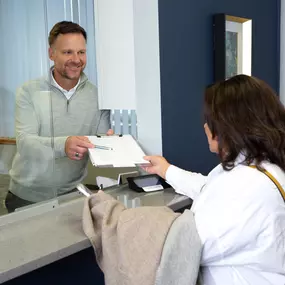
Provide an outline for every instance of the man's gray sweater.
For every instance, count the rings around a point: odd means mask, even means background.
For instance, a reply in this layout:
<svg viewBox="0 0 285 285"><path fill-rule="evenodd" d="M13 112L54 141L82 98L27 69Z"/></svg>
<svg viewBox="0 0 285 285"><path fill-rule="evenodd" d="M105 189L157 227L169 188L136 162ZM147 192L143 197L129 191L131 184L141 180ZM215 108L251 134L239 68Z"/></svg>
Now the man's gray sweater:
<svg viewBox="0 0 285 285"><path fill-rule="evenodd" d="M93 135L97 133L105 133L110 127L110 112L106 110L99 110L97 89L83 73L80 83L72 97L68 101L65 96L53 83L50 77L30 81L18 89L16 97L16 111L15 118L17 150L10 172L11 180L9 190L14 194L27 201L37 202L49 199L74 189L79 182L86 176L86 166L88 159L87 155L80 161L70 160L65 153L65 142L68 136L84 136Z"/></svg>

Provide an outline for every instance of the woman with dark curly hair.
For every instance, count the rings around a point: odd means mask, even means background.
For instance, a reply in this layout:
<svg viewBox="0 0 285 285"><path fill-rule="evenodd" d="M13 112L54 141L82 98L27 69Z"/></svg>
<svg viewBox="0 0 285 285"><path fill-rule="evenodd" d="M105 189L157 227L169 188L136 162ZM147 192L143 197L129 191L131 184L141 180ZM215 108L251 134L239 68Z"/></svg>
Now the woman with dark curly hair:
<svg viewBox="0 0 285 285"><path fill-rule="evenodd" d="M256 78L244 75L237 75L228 80L211 85L205 90L204 113L205 122L204 126L211 152L217 153L220 159L220 164L211 171L207 177L197 173L186 171L169 164L166 159L160 156L150 156L144 157L153 164L146 169L149 173L155 173L166 179L177 192L188 196L194 200L191 210L195 213L196 226L203 245L203 250L201 262L202 284L242 284L253 285L285 284L285 196L283 188L285 188L285 109L272 89L264 82Z"/></svg>

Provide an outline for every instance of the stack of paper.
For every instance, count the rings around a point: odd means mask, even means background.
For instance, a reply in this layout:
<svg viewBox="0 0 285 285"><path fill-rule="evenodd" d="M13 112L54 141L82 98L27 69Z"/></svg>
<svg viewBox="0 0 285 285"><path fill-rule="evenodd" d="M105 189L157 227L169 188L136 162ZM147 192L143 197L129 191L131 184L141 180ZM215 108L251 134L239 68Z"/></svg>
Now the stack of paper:
<svg viewBox="0 0 285 285"><path fill-rule="evenodd" d="M145 165L149 165L149 162L143 159L143 157L145 154L134 138L130 135L126 135L120 136L115 135L111 136L90 136L88 137L91 143L95 144L95 148L89 149L89 156L91 161L94 166L101 167L134 167L138 165L142 166ZM96 148L96 144L99 148L101 146L109 148L108 150L104 149Z"/></svg>

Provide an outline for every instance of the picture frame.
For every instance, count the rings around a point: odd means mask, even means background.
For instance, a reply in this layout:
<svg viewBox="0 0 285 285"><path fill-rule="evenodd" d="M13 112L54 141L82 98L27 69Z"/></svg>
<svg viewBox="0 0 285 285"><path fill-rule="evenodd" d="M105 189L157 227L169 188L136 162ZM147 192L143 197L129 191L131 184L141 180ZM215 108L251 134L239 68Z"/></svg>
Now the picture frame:
<svg viewBox="0 0 285 285"><path fill-rule="evenodd" d="M213 22L214 37L214 80L217 81L224 80L238 74L244 74L251 75L252 61L252 19L223 14L215 14Z"/></svg>

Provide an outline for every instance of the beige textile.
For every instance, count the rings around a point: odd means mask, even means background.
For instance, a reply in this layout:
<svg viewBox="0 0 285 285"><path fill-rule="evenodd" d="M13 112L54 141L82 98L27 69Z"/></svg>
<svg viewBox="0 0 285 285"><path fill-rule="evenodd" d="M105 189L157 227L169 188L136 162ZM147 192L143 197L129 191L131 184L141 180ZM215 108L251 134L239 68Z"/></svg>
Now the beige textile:
<svg viewBox="0 0 285 285"><path fill-rule="evenodd" d="M118 201L104 192L100 192L89 197L86 201L83 212L83 228L85 233L90 240L94 248L97 262L104 273L106 285L151 285L155 284L156 273L160 262L165 240L172 224L180 214L174 212L167 207L143 207L127 209Z"/></svg>

